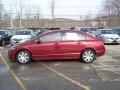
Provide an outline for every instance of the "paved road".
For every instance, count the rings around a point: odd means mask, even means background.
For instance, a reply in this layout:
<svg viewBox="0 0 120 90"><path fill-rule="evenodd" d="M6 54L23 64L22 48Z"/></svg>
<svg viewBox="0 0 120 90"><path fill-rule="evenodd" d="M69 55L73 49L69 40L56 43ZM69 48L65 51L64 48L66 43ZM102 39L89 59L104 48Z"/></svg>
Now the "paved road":
<svg viewBox="0 0 120 90"><path fill-rule="evenodd" d="M1 69L0 70L0 90L22 90L20 89L27 90L120 90L120 45L106 45L106 52L104 56L97 58L97 60L91 64L85 64L80 62L76 60L72 61L48 61L42 62L44 61L37 62L33 62L27 65L22 65L15 63L13 63L9 62L7 55L7 53L8 47L4 48L0 48L1 55L0 64Z"/></svg>

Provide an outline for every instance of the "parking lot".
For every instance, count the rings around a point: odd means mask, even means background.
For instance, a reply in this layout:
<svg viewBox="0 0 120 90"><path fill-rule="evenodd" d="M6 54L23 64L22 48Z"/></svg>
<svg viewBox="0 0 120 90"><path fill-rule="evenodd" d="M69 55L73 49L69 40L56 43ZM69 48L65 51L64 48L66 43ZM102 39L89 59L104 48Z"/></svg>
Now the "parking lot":
<svg viewBox="0 0 120 90"><path fill-rule="evenodd" d="M9 62L7 55L7 51L9 47L10 46L2 47L0 49L0 90L45 90L120 90L120 45L105 45L106 49L106 52L104 56L100 57L97 58L97 60L90 64L86 64L82 63L77 60L59 61L45 61L33 62L29 64L23 65L16 63Z"/></svg>

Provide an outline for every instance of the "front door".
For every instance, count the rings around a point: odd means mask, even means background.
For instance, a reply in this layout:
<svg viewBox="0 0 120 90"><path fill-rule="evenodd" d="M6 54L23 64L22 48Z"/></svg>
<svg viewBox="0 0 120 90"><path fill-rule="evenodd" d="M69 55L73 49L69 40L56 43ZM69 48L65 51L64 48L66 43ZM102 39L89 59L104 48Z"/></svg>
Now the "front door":
<svg viewBox="0 0 120 90"><path fill-rule="evenodd" d="M45 35L41 37L39 37L40 43L38 44L34 44L32 52L33 50L34 54L33 52L34 57L41 59L54 59L58 57L60 57L61 53L59 51L59 47L58 42L61 41L62 41L62 37L61 33L55 32L57 33L50 33Z"/></svg>

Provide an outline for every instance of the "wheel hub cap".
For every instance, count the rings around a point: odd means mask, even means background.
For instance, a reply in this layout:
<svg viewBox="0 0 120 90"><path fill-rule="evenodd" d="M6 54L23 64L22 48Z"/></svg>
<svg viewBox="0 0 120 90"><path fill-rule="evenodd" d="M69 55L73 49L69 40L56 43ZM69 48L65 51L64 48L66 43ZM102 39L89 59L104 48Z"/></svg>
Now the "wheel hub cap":
<svg viewBox="0 0 120 90"><path fill-rule="evenodd" d="M24 52L20 52L18 55L18 59L21 63L25 63L29 60L29 56L28 53Z"/></svg>
<svg viewBox="0 0 120 90"><path fill-rule="evenodd" d="M87 62L89 62L93 60L94 58L94 54L90 51L86 51L83 55L83 59Z"/></svg>

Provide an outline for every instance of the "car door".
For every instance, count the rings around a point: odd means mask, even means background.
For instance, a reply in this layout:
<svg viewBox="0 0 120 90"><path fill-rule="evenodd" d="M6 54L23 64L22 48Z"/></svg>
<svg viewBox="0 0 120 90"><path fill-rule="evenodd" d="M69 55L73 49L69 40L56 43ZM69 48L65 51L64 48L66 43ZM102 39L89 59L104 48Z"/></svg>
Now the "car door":
<svg viewBox="0 0 120 90"><path fill-rule="evenodd" d="M97 30L96 33L98 38L102 38L101 34L101 30Z"/></svg>
<svg viewBox="0 0 120 90"><path fill-rule="evenodd" d="M59 49L58 42L63 40L62 39L61 33L57 32L55 33L51 33L44 35L40 37L39 36L40 43L38 44L34 44L34 46L32 52L35 52L33 53L34 57L41 59L49 59L47 58L52 59L56 59L56 57L60 57L61 53L60 55Z"/></svg>
<svg viewBox="0 0 120 90"><path fill-rule="evenodd" d="M5 31L5 33L3 39L5 42L5 43L9 43L10 41L10 39L8 31Z"/></svg>
<svg viewBox="0 0 120 90"><path fill-rule="evenodd" d="M6 42L4 43L9 43L9 40L8 31L4 31L3 30L4 34L2 39Z"/></svg>
<svg viewBox="0 0 120 90"><path fill-rule="evenodd" d="M66 32L62 35L64 35L63 38L64 36L63 41L64 42L59 42L59 48L61 52L61 57L63 57L67 59L70 58L79 58L80 57L80 53L83 48L84 48L84 44L83 43L85 39L85 36L79 33L75 32Z"/></svg>

